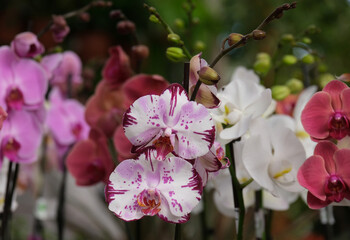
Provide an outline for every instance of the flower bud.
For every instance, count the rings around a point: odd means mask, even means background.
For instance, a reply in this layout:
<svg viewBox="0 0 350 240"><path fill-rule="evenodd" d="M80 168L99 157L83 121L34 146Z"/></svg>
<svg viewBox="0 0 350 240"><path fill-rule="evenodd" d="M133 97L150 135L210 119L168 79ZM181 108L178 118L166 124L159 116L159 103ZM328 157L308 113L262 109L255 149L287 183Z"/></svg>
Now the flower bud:
<svg viewBox="0 0 350 240"><path fill-rule="evenodd" d="M179 29L183 29L185 26L185 24L183 20L178 18L176 19L175 19L174 23L177 28Z"/></svg>
<svg viewBox="0 0 350 240"><path fill-rule="evenodd" d="M173 43L178 44L181 42L181 39L179 35L174 33L170 33L172 34L168 34L167 38L169 42Z"/></svg>
<svg viewBox="0 0 350 240"><path fill-rule="evenodd" d="M286 86L291 90L289 91L293 94L296 94L300 92L304 89L304 85L302 81L296 78L291 78L293 79L288 80L286 84Z"/></svg>
<svg viewBox="0 0 350 240"><path fill-rule="evenodd" d="M295 65L293 64L297 63L298 60L297 59L294 55L285 55L282 60L283 63L287 65Z"/></svg>
<svg viewBox="0 0 350 240"><path fill-rule="evenodd" d="M198 71L199 79L200 81L206 85L213 85L217 83L220 79L220 77L216 71L210 67L208 66L204 66Z"/></svg>
<svg viewBox="0 0 350 240"><path fill-rule="evenodd" d="M151 14L149 18L150 21L154 23L160 24L160 22L158 18L153 14Z"/></svg>
<svg viewBox="0 0 350 240"><path fill-rule="evenodd" d="M135 24L131 21L127 20L123 20L123 21L118 22L117 27L117 32L120 34L125 35L130 34L134 32L136 28Z"/></svg>
<svg viewBox="0 0 350 240"><path fill-rule="evenodd" d="M254 31L253 29L253 39L256 40L261 40L265 38L266 37L266 33L264 31L255 29Z"/></svg>
<svg viewBox="0 0 350 240"><path fill-rule="evenodd" d="M195 51L198 52L203 52L201 51L205 50L206 46L204 42L202 41L196 41L194 47Z"/></svg>
<svg viewBox="0 0 350 240"><path fill-rule="evenodd" d="M184 54L182 49L177 47L168 47L166 51L166 55L168 59L174 62L179 62L183 61L186 57L186 55Z"/></svg>
<svg viewBox="0 0 350 240"><path fill-rule="evenodd" d="M281 39L282 43L290 44L294 42L295 40L294 41L294 36L291 34L284 34Z"/></svg>
<svg viewBox="0 0 350 240"><path fill-rule="evenodd" d="M194 17L192 20L192 22L195 26L196 25L200 23L200 19L198 17Z"/></svg>
<svg viewBox="0 0 350 240"><path fill-rule="evenodd" d="M312 42L312 40L310 38L306 37L305 36L302 40L303 43L307 44L311 44Z"/></svg>
<svg viewBox="0 0 350 240"><path fill-rule="evenodd" d="M332 74L328 73L323 73L325 74L321 74L318 79L319 84L322 89L331 81L335 79L335 78Z"/></svg>
<svg viewBox="0 0 350 240"><path fill-rule="evenodd" d="M290 94L290 90L287 86L281 85L277 85L273 86L271 90L272 92L272 98L278 101L280 101L284 99Z"/></svg>
<svg viewBox="0 0 350 240"><path fill-rule="evenodd" d="M255 72L260 75L263 76L265 76L269 71L271 67L271 61L267 59L263 59L265 60L258 60L255 62L253 67Z"/></svg>
<svg viewBox="0 0 350 240"><path fill-rule="evenodd" d="M64 17L59 15L54 15L52 16L53 24L50 29L51 29L53 35L54 41L58 43L63 41L70 31L70 29Z"/></svg>
<svg viewBox="0 0 350 240"><path fill-rule="evenodd" d="M86 12L82 13L79 15L79 17L83 22L89 22L90 20L90 14Z"/></svg>
<svg viewBox="0 0 350 240"><path fill-rule="evenodd" d="M266 60L270 61L271 59L270 55L268 53L260 52L262 53L258 53L256 57L257 60Z"/></svg>
<svg viewBox="0 0 350 240"><path fill-rule="evenodd" d="M337 77L337 79L345 82L350 82L350 73L343 73L341 76Z"/></svg>
<svg viewBox="0 0 350 240"><path fill-rule="evenodd" d="M311 64L315 62L315 57L313 56L314 55L308 54L306 55L301 59L303 63L307 64Z"/></svg>
<svg viewBox="0 0 350 240"><path fill-rule="evenodd" d="M11 47L14 52L20 57L24 57L31 58L43 53L44 51L44 47L39 41L34 33L28 32L22 32L24 33L17 34L14 39L11 43Z"/></svg>
<svg viewBox="0 0 350 240"><path fill-rule="evenodd" d="M149 50L147 46L143 45L137 45L133 46L131 50L132 50L132 51L131 55L133 59L135 58L139 60L143 60L147 58L148 58L149 54Z"/></svg>
<svg viewBox="0 0 350 240"><path fill-rule="evenodd" d="M121 10L118 9L110 11L109 16L111 17L109 18L116 19L121 19L125 18L125 16Z"/></svg>
<svg viewBox="0 0 350 240"><path fill-rule="evenodd" d="M231 46L235 44L240 41L243 37L243 35L238 33L231 33L228 38L228 45ZM237 47L241 47L245 45L245 43L243 42Z"/></svg>

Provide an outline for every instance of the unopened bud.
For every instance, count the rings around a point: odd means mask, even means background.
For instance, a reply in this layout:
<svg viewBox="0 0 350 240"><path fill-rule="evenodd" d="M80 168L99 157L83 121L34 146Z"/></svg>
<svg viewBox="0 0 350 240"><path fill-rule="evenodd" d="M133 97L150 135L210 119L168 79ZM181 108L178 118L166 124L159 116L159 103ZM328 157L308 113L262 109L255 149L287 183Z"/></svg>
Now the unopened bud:
<svg viewBox="0 0 350 240"><path fill-rule="evenodd" d="M204 42L202 41L196 41L194 47L195 51L198 52L203 52L201 51L205 50L206 46Z"/></svg>
<svg viewBox="0 0 350 240"><path fill-rule="evenodd" d="M308 27L306 31L307 34L314 34L320 32L320 28L319 30L315 25L312 25L308 26Z"/></svg>
<svg viewBox="0 0 350 240"><path fill-rule="evenodd" d="M322 63L318 65L318 71L321 73L326 73L328 70L328 68L326 64Z"/></svg>
<svg viewBox="0 0 350 240"><path fill-rule="evenodd" d="M147 46L143 45L135 45L137 46L133 46L131 50L132 50L132 58L136 58L140 60L144 60L144 59L148 58L149 54L149 48Z"/></svg>
<svg viewBox="0 0 350 240"><path fill-rule="evenodd" d="M266 37L266 33L264 31L260 30L256 30L258 29L254 30L253 31L253 39L256 40L261 40L265 38Z"/></svg>
<svg viewBox="0 0 350 240"><path fill-rule="evenodd" d="M291 34L284 34L281 39L282 43L286 43L290 44L294 42L295 40L293 35Z"/></svg>
<svg viewBox="0 0 350 240"><path fill-rule="evenodd" d="M200 19L198 17L194 17L192 20L192 22L195 26L196 25L200 23Z"/></svg>
<svg viewBox="0 0 350 240"><path fill-rule="evenodd" d="M119 34L125 35L130 34L134 32L136 28L135 24L131 21L127 20L122 20L124 21L120 21L117 25L117 30Z"/></svg>
<svg viewBox="0 0 350 240"><path fill-rule="evenodd" d="M107 6L107 2L103 1L95 1L95 3L94 1L92 5L96 7L103 7Z"/></svg>
<svg viewBox="0 0 350 240"><path fill-rule="evenodd" d="M315 62L315 57L313 56L314 55L308 54L306 55L301 59L303 63L307 64L311 64Z"/></svg>
<svg viewBox="0 0 350 240"><path fill-rule="evenodd" d="M89 22L90 20L90 14L86 12L82 13L79 15L79 17L80 19L85 22Z"/></svg>
<svg viewBox="0 0 350 240"><path fill-rule="evenodd" d="M272 98L278 101L280 101L284 99L289 95L290 95L290 90L287 86L281 85L276 85L274 86L273 86L271 90L272 92Z"/></svg>
<svg viewBox="0 0 350 240"><path fill-rule="evenodd" d="M261 52L257 54L256 59L259 60L266 60L270 61L271 59L270 55L269 54L264 52Z"/></svg>
<svg viewBox="0 0 350 240"><path fill-rule="evenodd" d="M288 80L286 84L286 86L291 90L289 91L293 94L296 94L300 92L304 89L304 85L302 81L298 79L294 78L293 78L289 80Z"/></svg>
<svg viewBox="0 0 350 240"><path fill-rule="evenodd" d="M62 42L66 36L67 36L70 31L70 29L64 17L60 15L53 15L52 18L53 23L50 29L51 29L53 36L55 42Z"/></svg>
<svg viewBox="0 0 350 240"><path fill-rule="evenodd" d="M312 40L310 38L306 37L305 36L302 40L303 43L307 44L311 44L312 42Z"/></svg>
<svg viewBox="0 0 350 240"><path fill-rule="evenodd" d="M118 9L116 10L109 11L111 12L109 14L110 18L115 19L124 19L125 17L125 16L121 10Z"/></svg>
<svg viewBox="0 0 350 240"><path fill-rule="evenodd" d="M160 22L158 18L153 14L151 14L149 18L149 19L151 22L159 24Z"/></svg>
<svg viewBox="0 0 350 240"><path fill-rule="evenodd" d="M208 66L204 66L198 71L199 79L201 82L207 85L213 85L217 83L220 80L220 76L218 74L215 70Z"/></svg>
<svg viewBox="0 0 350 240"><path fill-rule="evenodd" d="M320 86L322 89L331 81L335 79L335 78L332 74L328 73L324 73L326 74L321 74L319 77L318 81Z"/></svg>
<svg viewBox="0 0 350 240"><path fill-rule="evenodd" d="M174 33L170 33L172 34L168 34L167 38L169 42L173 43L178 44L181 42L181 39L179 35Z"/></svg>
<svg viewBox="0 0 350 240"><path fill-rule="evenodd" d="M257 60L254 64L253 68L256 73L262 76L265 76L269 71L271 67L271 61L267 59L263 60Z"/></svg>
<svg viewBox="0 0 350 240"><path fill-rule="evenodd" d="M341 76L337 77L337 79L345 82L350 82L350 73L343 73Z"/></svg>
<svg viewBox="0 0 350 240"><path fill-rule="evenodd" d="M179 62L183 61L186 57L186 55L184 54L182 49L177 47L168 47L166 51L166 55L168 59L174 62Z"/></svg>
<svg viewBox="0 0 350 240"><path fill-rule="evenodd" d="M289 65L295 65L293 64L297 63L298 59L293 55L285 55L282 60L284 64Z"/></svg>
<svg viewBox="0 0 350 240"><path fill-rule="evenodd" d="M228 38L228 45L231 46L237 43L242 40L243 36L242 34L236 33L231 33ZM245 43L243 42L237 47L241 47L245 45Z"/></svg>
<svg viewBox="0 0 350 240"><path fill-rule="evenodd" d="M177 28L179 29L183 29L185 26L185 24L183 20L178 18L176 19L175 19L174 23Z"/></svg>

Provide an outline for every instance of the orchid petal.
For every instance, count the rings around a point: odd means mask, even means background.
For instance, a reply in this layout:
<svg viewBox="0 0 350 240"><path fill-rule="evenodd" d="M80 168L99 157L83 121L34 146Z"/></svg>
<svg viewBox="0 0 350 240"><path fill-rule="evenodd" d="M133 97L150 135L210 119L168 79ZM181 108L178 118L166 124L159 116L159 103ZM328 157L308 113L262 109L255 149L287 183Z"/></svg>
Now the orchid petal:
<svg viewBox="0 0 350 240"><path fill-rule="evenodd" d="M262 115L270 105L272 100L271 94L271 90L270 89L266 89L261 93L260 93L258 98L253 102L250 105L246 106L244 113L248 115L251 115L253 119L254 118L261 116L263 116Z"/></svg>
<svg viewBox="0 0 350 240"><path fill-rule="evenodd" d="M319 209L325 207L331 203L332 202L325 200L327 201L324 201L320 199L315 196L310 192L308 192L307 195L307 200L308 206L312 209Z"/></svg>
<svg viewBox="0 0 350 240"><path fill-rule="evenodd" d="M330 82L324 87L323 92L326 92L330 95L333 109L336 110L341 110L342 108L342 104L340 96L343 90L348 88L346 84L341 81L337 80L334 80Z"/></svg>
<svg viewBox="0 0 350 240"><path fill-rule="evenodd" d="M341 149L337 151L336 150L334 157L335 162L336 166L336 171L339 176L344 180L348 187L350 186L350 149Z"/></svg>
<svg viewBox="0 0 350 240"><path fill-rule="evenodd" d="M324 160L325 164L325 168L329 174L332 174L336 172L336 169L334 155L335 153L338 149L336 145L328 141L320 141L315 148L314 153L314 155L318 155L322 157Z"/></svg>

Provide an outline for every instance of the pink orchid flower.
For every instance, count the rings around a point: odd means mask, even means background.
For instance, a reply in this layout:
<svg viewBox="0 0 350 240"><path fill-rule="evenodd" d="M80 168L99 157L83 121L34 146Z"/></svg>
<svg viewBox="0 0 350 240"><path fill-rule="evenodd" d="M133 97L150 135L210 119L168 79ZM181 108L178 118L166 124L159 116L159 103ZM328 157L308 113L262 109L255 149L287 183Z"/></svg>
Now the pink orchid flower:
<svg viewBox="0 0 350 240"><path fill-rule="evenodd" d="M43 44L40 42L35 34L31 32L23 32L21 33L16 35L14 39L11 43L11 47L14 52L20 57L31 58L43 53L45 50Z"/></svg>
<svg viewBox="0 0 350 240"><path fill-rule="evenodd" d="M315 94L306 105L301 115L301 120L306 132L316 141L324 139L335 139L339 140L350 134L350 103L349 105L350 97L350 90L345 83L338 80L333 80L326 85L322 91Z"/></svg>
<svg viewBox="0 0 350 240"><path fill-rule="evenodd" d="M122 125L118 126L114 133L113 138L114 146L118 154L118 161L120 162L127 159L131 159L136 157L138 155L136 154L131 152L132 148L133 145L131 143L125 135L124 131Z"/></svg>
<svg viewBox="0 0 350 240"><path fill-rule="evenodd" d="M67 36L70 31L70 29L64 17L60 15L53 15L52 18L53 23L51 27L52 34L54 41L58 43L63 42L64 38Z"/></svg>
<svg viewBox="0 0 350 240"><path fill-rule="evenodd" d="M77 101L73 99L63 99L60 92L57 88L54 88L50 94L50 98L51 106L47 114L47 124L55 139L59 145L64 146L69 146L77 141L85 139L88 137L89 127L84 118L84 113L85 109L83 105Z"/></svg>
<svg viewBox="0 0 350 240"><path fill-rule="evenodd" d="M42 136L42 130L35 121L37 120L33 114L27 111L11 111L9 114L8 119L4 122L2 130L0 132L0 167L4 156L14 162L21 163L29 163L34 162L37 158L37 151L40 145Z"/></svg>
<svg viewBox="0 0 350 240"><path fill-rule="evenodd" d="M132 152L140 152L148 146L152 145L157 148L159 160L163 159L168 153L172 152L181 157L188 159L192 159L202 156L208 152L214 142L215 134L215 129L213 121L207 109L202 105L189 100L185 91L181 85L177 84L173 84L160 95L150 95L144 96L135 101L125 113L123 120L124 131L126 136L134 146Z"/></svg>
<svg viewBox="0 0 350 240"><path fill-rule="evenodd" d="M47 79L43 69L36 61L29 59L18 58L12 50L8 46L0 47L0 77L1 81L0 94L0 105L6 112L10 109L20 110L24 108L32 110L37 109L43 103L45 94L47 89Z"/></svg>
<svg viewBox="0 0 350 240"><path fill-rule="evenodd" d="M201 179L191 164L182 158L174 157L167 158L163 161L156 160L157 153L149 148L145 153L141 154L137 160L129 159L121 162L110 176L109 182L105 190L106 199L109 204L109 209L120 218L126 221L138 220L144 216L152 216L157 215L165 221L172 223L182 223L189 220L189 215L192 210L200 201L202 192L202 186Z"/></svg>
<svg viewBox="0 0 350 240"><path fill-rule="evenodd" d="M345 198L350 200L350 149L339 149L334 143L327 141L320 141L316 147L313 156L309 157L300 168L298 172L298 182L304 187L308 189L307 201L310 208L317 209L324 207L333 202L340 202Z"/></svg>
<svg viewBox="0 0 350 240"><path fill-rule="evenodd" d="M108 150L107 141L106 137L99 131L95 129L91 129L88 139L82 140L76 143L72 149L67 157L67 165L68 171L72 174L76 181L76 184L80 186L89 186L101 181L107 183L109 177L111 173L115 167Z"/></svg>
<svg viewBox="0 0 350 240"><path fill-rule="evenodd" d="M208 108L214 108L218 106L220 102L220 101L216 96L217 92L217 88L214 84L214 86L209 86L202 84L200 87L196 96L196 100L197 102L202 104ZM198 72L202 67L207 66L208 66L208 64L205 60L201 58L201 53L200 53L191 58L190 63L189 89L190 95L192 95L194 89L197 82L199 81L199 77Z"/></svg>

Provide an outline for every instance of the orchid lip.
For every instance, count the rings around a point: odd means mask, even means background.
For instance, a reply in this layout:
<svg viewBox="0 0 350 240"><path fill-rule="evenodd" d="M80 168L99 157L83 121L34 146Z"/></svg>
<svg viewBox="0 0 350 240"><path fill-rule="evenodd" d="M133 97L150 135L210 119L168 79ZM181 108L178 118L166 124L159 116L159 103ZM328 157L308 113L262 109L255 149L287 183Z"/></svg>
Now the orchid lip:
<svg viewBox="0 0 350 240"><path fill-rule="evenodd" d="M23 97L23 93L16 87L9 90L7 95L6 98L6 102L9 108L17 110L19 110L22 108L24 101Z"/></svg>
<svg viewBox="0 0 350 240"><path fill-rule="evenodd" d="M349 130L349 121L345 114L341 112L335 112L328 122L328 127L330 130L330 136L334 138L339 140L346 136Z"/></svg>
<svg viewBox="0 0 350 240"><path fill-rule="evenodd" d="M327 196L331 201L340 202L344 197L344 193L347 189L347 187L342 179L342 178L337 175L331 175L328 179L325 184L325 192Z"/></svg>
<svg viewBox="0 0 350 240"><path fill-rule="evenodd" d="M137 202L140 207L141 207L141 211L146 215L153 216L157 214L161 209L160 207L161 203L161 197L159 191L156 189L146 189L137 195Z"/></svg>
<svg viewBox="0 0 350 240"><path fill-rule="evenodd" d="M18 152L21 147L20 143L14 138L12 137L5 137L3 142L2 147L3 154L7 157L12 160L16 159L16 158Z"/></svg>

